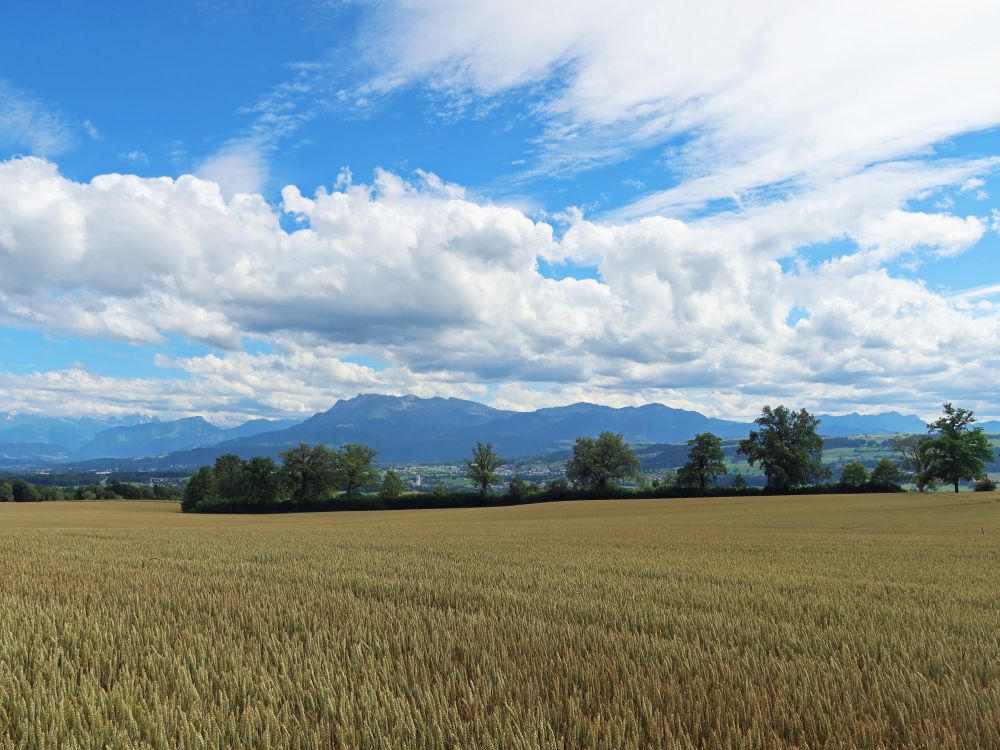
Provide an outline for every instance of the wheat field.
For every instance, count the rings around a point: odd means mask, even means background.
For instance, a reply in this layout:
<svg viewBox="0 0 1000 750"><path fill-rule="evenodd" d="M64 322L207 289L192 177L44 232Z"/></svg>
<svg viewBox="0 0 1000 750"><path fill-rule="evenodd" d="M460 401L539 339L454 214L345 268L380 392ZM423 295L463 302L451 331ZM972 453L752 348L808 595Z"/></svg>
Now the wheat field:
<svg viewBox="0 0 1000 750"><path fill-rule="evenodd" d="M1000 748L1000 495L965 494L582 502L485 509L338 513L252 517L182 515L175 504L133 502L0 504L0 747L53 748Z"/></svg>

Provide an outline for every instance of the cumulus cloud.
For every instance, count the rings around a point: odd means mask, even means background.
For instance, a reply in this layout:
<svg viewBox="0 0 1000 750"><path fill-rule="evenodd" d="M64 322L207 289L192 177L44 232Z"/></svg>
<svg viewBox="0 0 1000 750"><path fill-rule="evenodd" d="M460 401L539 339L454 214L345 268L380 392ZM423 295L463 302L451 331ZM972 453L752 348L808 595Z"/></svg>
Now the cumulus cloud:
<svg viewBox="0 0 1000 750"><path fill-rule="evenodd" d="M161 381L118 381L77 371L5 376L4 397L46 405L77 388L83 403L109 402L224 415L304 413L326 407L336 398L371 391L486 398L488 383L502 383L496 403L524 407L586 397L617 405L658 399L727 416L751 415L765 398L784 399L823 409L891 405L925 409L945 397L994 400L1000 308L988 298L947 297L886 271L885 263L904 254L951 256L973 245L986 229L981 219L908 210L907 198L959 184L994 164L885 164L776 203L692 221L654 217L631 221L592 221L573 211L563 235L514 207L478 202L433 175L419 172L411 182L381 170L370 185L343 180L337 190L309 195L288 185L279 209L248 192L228 197L217 183L189 175L175 179L103 174L84 184L68 179L44 159L24 158L0 163L0 321L95 338L154 344L174 335L212 346L215 354L159 362L185 376ZM538 271L538 260L596 260L601 281L547 278ZM846 238L852 250L815 263L804 247ZM246 339L267 343L271 354L243 352ZM367 357L386 364L382 369L355 364Z"/></svg>

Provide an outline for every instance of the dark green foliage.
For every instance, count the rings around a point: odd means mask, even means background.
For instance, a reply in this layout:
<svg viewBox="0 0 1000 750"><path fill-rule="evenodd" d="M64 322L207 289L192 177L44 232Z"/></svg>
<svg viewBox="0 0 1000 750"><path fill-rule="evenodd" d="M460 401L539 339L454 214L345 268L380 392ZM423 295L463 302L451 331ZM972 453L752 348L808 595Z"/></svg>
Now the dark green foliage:
<svg viewBox="0 0 1000 750"><path fill-rule="evenodd" d="M398 474L394 470L390 469L384 473L379 493L380 498L387 500L393 500L399 498L404 494L406 489L404 484Z"/></svg>
<svg viewBox="0 0 1000 750"><path fill-rule="evenodd" d="M988 492L995 491L997 487L997 483L989 478L989 476L985 474L973 483L973 490L979 492Z"/></svg>
<svg viewBox="0 0 1000 750"><path fill-rule="evenodd" d="M953 486L957 494L961 480L973 480L982 477L986 463L994 460L994 451L982 428L970 426L976 421L972 411L956 407L947 402L943 406L944 414L934 422L927 425L932 434L930 440L922 444L926 478L932 478Z"/></svg>
<svg viewBox="0 0 1000 750"><path fill-rule="evenodd" d="M193 510L201 504L232 505L245 505L253 507L269 507L282 501L285 494L285 488L277 464L269 457L253 457L246 461L233 454L228 454L219 458L212 467L201 467L189 480L182 501L182 510L187 511Z"/></svg>
<svg viewBox="0 0 1000 750"><path fill-rule="evenodd" d="M53 486L43 486L36 488L38 493L38 499L42 501L62 501L67 499L65 494L61 487Z"/></svg>
<svg viewBox="0 0 1000 750"><path fill-rule="evenodd" d="M13 501L13 488L9 481L0 478L0 502L9 502Z"/></svg>
<svg viewBox="0 0 1000 750"><path fill-rule="evenodd" d="M895 462L887 458L882 458L872 471L870 478L871 484L880 485L897 484L902 480L903 476L901 470Z"/></svg>
<svg viewBox="0 0 1000 750"><path fill-rule="evenodd" d="M256 456L249 459L240 467L238 487L239 493L236 497L250 504L257 505L269 505L278 502L283 498L284 490L282 478L277 465L274 460L269 457Z"/></svg>
<svg viewBox="0 0 1000 750"><path fill-rule="evenodd" d="M171 485L158 483L150 485L127 482L117 479L111 480L110 478L105 487L107 499L152 500L180 499L180 492Z"/></svg>
<svg viewBox="0 0 1000 750"><path fill-rule="evenodd" d="M937 479L930 475L928 471L928 448L932 440L929 436L910 435L895 439L892 444L892 448L900 454L900 464L914 482L918 491L933 490L937 485Z"/></svg>
<svg viewBox="0 0 1000 750"><path fill-rule="evenodd" d="M714 478L727 473L721 439L712 433L700 433L687 443L689 447L687 463L678 471L678 481L685 486L697 486L702 492L706 491Z"/></svg>
<svg viewBox="0 0 1000 750"><path fill-rule="evenodd" d="M74 493L74 499L79 500L118 499L118 496L113 493L111 489L99 484L82 484L75 488Z"/></svg>
<svg viewBox="0 0 1000 750"><path fill-rule="evenodd" d="M508 496L512 499L518 500L526 497L529 492L528 485L522 477L516 476L511 479L508 485Z"/></svg>
<svg viewBox="0 0 1000 750"><path fill-rule="evenodd" d="M613 480L633 477L639 472L640 464L632 448L625 443L621 433L603 432L596 438L584 437L576 439L572 458L567 462L566 475L576 487L590 487L599 491L607 489Z"/></svg>
<svg viewBox="0 0 1000 750"><path fill-rule="evenodd" d="M344 444L334 455L334 476L336 484L340 487L349 501L356 500L362 491L377 486L379 479L378 473L374 466L374 459L378 452L367 446L356 444Z"/></svg>
<svg viewBox="0 0 1000 750"><path fill-rule="evenodd" d="M178 500L181 496L180 491L174 486L170 484L155 483L152 485L153 495L153 499L160 500Z"/></svg>
<svg viewBox="0 0 1000 750"><path fill-rule="evenodd" d="M545 496L554 499L561 499L570 495L572 491L572 489L568 481L563 478L558 478L548 482L542 491Z"/></svg>
<svg viewBox="0 0 1000 750"><path fill-rule="evenodd" d="M774 493L754 487L711 487L704 494L698 489L673 486L648 487L644 489L626 488L612 485L600 490L592 488L573 488L563 480L556 480L541 488L526 484L524 496L516 497L508 493L483 496L479 491L449 492L443 484L436 484L432 491L423 493L411 492L394 499L385 498L378 494L362 495L352 501L339 497L326 497L302 505L282 502L270 505L256 506L245 503L233 503L217 498L209 498L197 504L195 512L214 513L244 513L312 511L374 510L490 507L546 502L596 499L738 497L756 497ZM898 485L877 486L869 483L858 487L848 487L841 485L817 485L800 488L796 491L801 494L900 492Z"/></svg>
<svg viewBox="0 0 1000 750"><path fill-rule="evenodd" d="M841 474L840 483L849 486L857 487L864 484L869 481L869 476L866 468L859 460L852 460L845 464Z"/></svg>
<svg viewBox="0 0 1000 750"><path fill-rule="evenodd" d="M14 502L31 502L40 501L41 497L36 487L22 478L17 478L12 484L12 493Z"/></svg>
<svg viewBox="0 0 1000 750"><path fill-rule="evenodd" d="M760 429L751 432L748 438L739 442L739 452L746 456L750 464L760 463L768 480L768 486L779 492L787 491L791 488L810 484L830 475L822 464L823 439L816 433L820 421L804 409L794 412L783 406L775 407L765 406L760 417L755 420Z"/></svg>
<svg viewBox="0 0 1000 750"><path fill-rule="evenodd" d="M479 487L482 495L487 495L491 486L500 479L497 470L506 463L495 451L491 443L478 443L473 450L473 458L465 460L466 468L466 477Z"/></svg>
<svg viewBox="0 0 1000 750"><path fill-rule="evenodd" d="M185 489L182 500L182 510L186 512L194 510L197 505L208 500L217 498L217 493L214 470L206 466L198 469L190 479Z"/></svg>
<svg viewBox="0 0 1000 750"><path fill-rule="evenodd" d="M327 496L333 487L337 478L337 465L335 452L322 445L310 446L303 443L280 454L282 460L281 475L291 494L292 503L303 505Z"/></svg>
<svg viewBox="0 0 1000 750"><path fill-rule="evenodd" d="M242 495L244 462L237 454L225 454L216 459L213 468L217 495L222 498L238 498Z"/></svg>

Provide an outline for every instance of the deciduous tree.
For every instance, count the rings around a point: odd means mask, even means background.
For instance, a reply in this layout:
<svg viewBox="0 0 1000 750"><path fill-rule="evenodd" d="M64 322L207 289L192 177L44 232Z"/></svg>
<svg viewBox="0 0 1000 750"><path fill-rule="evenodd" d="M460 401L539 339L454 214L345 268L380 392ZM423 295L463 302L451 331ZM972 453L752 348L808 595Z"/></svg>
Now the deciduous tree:
<svg viewBox="0 0 1000 750"><path fill-rule="evenodd" d="M746 455L750 464L759 463L763 469L770 487L775 490L784 491L796 486L805 485L829 476L829 471L822 466L823 439L816 433L820 421L804 409L795 412L784 406L773 408L765 406L760 417L755 420L760 429L751 431L748 438L739 442L739 453Z"/></svg>
<svg viewBox="0 0 1000 750"><path fill-rule="evenodd" d="M336 482L344 492L348 500L356 500L362 491L378 486L379 475L374 465L374 461L377 451L369 446L358 444L349 443L343 445L335 454L334 461Z"/></svg>
<svg viewBox="0 0 1000 750"><path fill-rule="evenodd" d="M277 502L281 499L284 492L284 487L279 468L271 457L256 456L247 460L241 468L240 495L238 499L250 504L263 505L269 505Z"/></svg>
<svg viewBox="0 0 1000 750"><path fill-rule="evenodd" d="M981 427L971 427L975 420L973 411L955 407L950 402L943 405L944 414L927 426L931 433L931 440L924 445L925 474L953 486L957 494L961 480L975 480L983 475L986 463L995 459L992 446Z"/></svg>
<svg viewBox="0 0 1000 750"><path fill-rule="evenodd" d="M403 482L397 473L394 470L390 469L383 474L379 495L384 499L396 499L403 495L406 489Z"/></svg>
<svg viewBox="0 0 1000 750"><path fill-rule="evenodd" d="M491 443L485 443L477 442L471 459L465 459L466 469L465 476L479 487L483 496L487 495L491 486L499 481L498 469L507 462L496 453Z"/></svg>
<svg viewBox="0 0 1000 750"><path fill-rule="evenodd" d="M872 471L870 480L873 484L882 485L896 484L900 482L902 478L902 473L899 467L895 462L888 458L882 458Z"/></svg>
<svg viewBox="0 0 1000 750"><path fill-rule="evenodd" d="M698 486L701 492L707 491L709 485L715 477L726 474L727 470L724 463L724 455L721 439L712 433L702 433L696 435L693 439L688 441L688 462L678 471L678 478L681 483L688 486Z"/></svg>
<svg viewBox="0 0 1000 750"><path fill-rule="evenodd" d="M279 454L282 460L280 474L291 495L292 501L297 504L305 504L319 499L327 495L335 485L337 474L337 463L335 453L324 445L311 446L305 443L301 443L296 447Z"/></svg>
<svg viewBox="0 0 1000 750"><path fill-rule="evenodd" d="M572 458L567 462L566 475L576 486L588 486L596 490L605 490L611 481L635 476L640 468L640 463L632 448L625 443L622 434L605 431L596 438L586 437L576 438Z"/></svg>
<svg viewBox="0 0 1000 750"><path fill-rule="evenodd" d="M910 475L919 491L932 490L937 486L937 480L927 472L927 449L932 439L928 436L908 435L895 439L892 448L900 454L900 466Z"/></svg>
<svg viewBox="0 0 1000 750"><path fill-rule="evenodd" d="M866 483L869 478L868 469L858 460L853 460L846 463L843 468L840 479L841 484L853 487L857 487Z"/></svg>
<svg viewBox="0 0 1000 750"><path fill-rule="evenodd" d="M22 478L16 478L12 484L12 493L14 502L35 502L40 500L40 496L36 487Z"/></svg>
<svg viewBox="0 0 1000 750"><path fill-rule="evenodd" d="M185 488L182 500L182 511L188 511L194 510L197 504L202 501L216 496L215 473L211 467L205 466L198 469L189 480Z"/></svg>

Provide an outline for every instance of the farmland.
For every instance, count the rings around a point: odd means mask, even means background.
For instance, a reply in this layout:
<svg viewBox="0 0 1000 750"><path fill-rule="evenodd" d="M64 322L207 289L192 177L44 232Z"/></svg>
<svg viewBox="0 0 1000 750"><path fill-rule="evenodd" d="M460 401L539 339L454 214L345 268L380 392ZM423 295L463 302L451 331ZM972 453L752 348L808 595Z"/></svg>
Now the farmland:
<svg viewBox="0 0 1000 750"><path fill-rule="evenodd" d="M650 748L735 747L1000 748L1000 496L992 493L786 497L739 499L570 502L503 508L237 517L182 515L176 504L149 502L0 504L0 747L149 747Z"/></svg>

